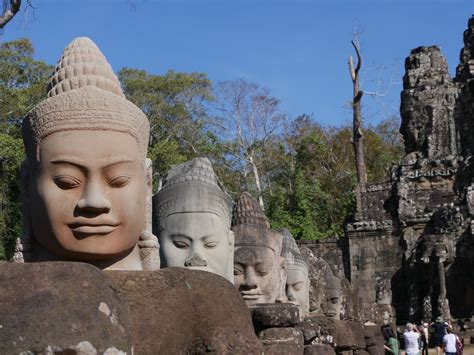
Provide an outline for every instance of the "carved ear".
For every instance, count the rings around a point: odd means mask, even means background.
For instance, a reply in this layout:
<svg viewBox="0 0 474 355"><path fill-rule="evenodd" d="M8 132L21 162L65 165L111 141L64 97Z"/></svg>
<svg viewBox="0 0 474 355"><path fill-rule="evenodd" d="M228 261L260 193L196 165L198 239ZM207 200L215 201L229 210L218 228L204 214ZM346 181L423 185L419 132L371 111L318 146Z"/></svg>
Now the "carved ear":
<svg viewBox="0 0 474 355"><path fill-rule="evenodd" d="M234 232L230 230L228 236L229 240L228 245L229 245L228 266L226 279L230 281L233 285L234 283L234 259L235 241L235 237Z"/></svg>
<svg viewBox="0 0 474 355"><path fill-rule="evenodd" d="M233 253L233 252L235 245L235 236L233 231L231 229L229 232L229 246L232 250L232 255Z"/></svg>
<svg viewBox="0 0 474 355"><path fill-rule="evenodd" d="M21 182L22 190L21 194L22 210L22 224L21 247L23 254L23 259L26 261L31 261L32 251L32 246L34 238L32 234L31 226L30 213L29 209L30 207L29 198L30 188L30 184L32 164L27 157L23 162L21 166Z"/></svg>

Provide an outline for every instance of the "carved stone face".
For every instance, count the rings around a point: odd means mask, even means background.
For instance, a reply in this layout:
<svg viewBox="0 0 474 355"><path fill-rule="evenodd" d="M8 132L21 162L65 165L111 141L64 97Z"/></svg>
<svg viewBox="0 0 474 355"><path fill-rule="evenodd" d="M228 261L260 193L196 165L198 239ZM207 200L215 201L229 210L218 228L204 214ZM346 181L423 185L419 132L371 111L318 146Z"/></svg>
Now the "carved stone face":
<svg viewBox="0 0 474 355"><path fill-rule="evenodd" d="M325 317L336 319L340 319L340 315L342 303L340 284L339 280L334 277L327 283L327 287L325 291L325 301L323 304L323 309Z"/></svg>
<svg viewBox="0 0 474 355"><path fill-rule="evenodd" d="M261 303L274 303L280 295L281 286L281 261L279 256L272 249L261 246L244 246L240 247L236 247L234 258L234 276L235 284L238 288L247 305L251 305Z"/></svg>
<svg viewBox="0 0 474 355"><path fill-rule="evenodd" d="M219 216L213 213L197 212L184 212L182 213L175 213L167 216L164 222L164 226L160 233L161 256L161 260L164 267L186 267L215 273L224 277L229 278L229 272L232 266L232 258L234 238L227 223Z"/></svg>
<svg viewBox="0 0 474 355"><path fill-rule="evenodd" d="M309 313L309 279L306 271L301 268L290 268L289 266L288 271L286 285L286 294L289 301L294 304L298 305L300 312L300 316L303 316Z"/></svg>
<svg viewBox="0 0 474 355"><path fill-rule="evenodd" d="M146 187L143 163L136 140L129 134L112 131L98 131L77 130L56 132L43 139L40 145L40 160L29 180L29 210L32 231L39 244L50 253L62 259L92 261L106 260L128 254L136 245L144 224L145 212Z"/></svg>

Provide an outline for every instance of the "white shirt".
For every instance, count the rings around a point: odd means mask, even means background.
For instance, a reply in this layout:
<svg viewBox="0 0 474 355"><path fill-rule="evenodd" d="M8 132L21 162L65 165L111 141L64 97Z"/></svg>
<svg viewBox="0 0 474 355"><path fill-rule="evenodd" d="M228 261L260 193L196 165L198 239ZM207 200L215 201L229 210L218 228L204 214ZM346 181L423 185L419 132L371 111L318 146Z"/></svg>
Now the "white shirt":
<svg viewBox="0 0 474 355"><path fill-rule="evenodd" d="M405 347L406 353L407 355L412 354L418 354L419 352L418 340L420 336L420 334L416 332L412 331L406 331L403 335L405 343Z"/></svg>
<svg viewBox="0 0 474 355"><path fill-rule="evenodd" d="M455 334L451 334L453 333L444 335L443 340L443 341L445 352L452 352L456 353L456 338Z"/></svg>

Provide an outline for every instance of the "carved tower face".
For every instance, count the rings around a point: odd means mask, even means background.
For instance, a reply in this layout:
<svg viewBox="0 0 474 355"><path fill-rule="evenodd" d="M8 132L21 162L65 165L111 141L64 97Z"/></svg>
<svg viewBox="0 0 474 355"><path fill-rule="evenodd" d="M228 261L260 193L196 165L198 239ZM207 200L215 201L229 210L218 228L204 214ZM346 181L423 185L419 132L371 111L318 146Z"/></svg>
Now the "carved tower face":
<svg viewBox="0 0 474 355"><path fill-rule="evenodd" d="M32 228L39 243L54 255L74 260L101 260L120 255L131 251L137 242L144 224L145 206L145 196L144 171L136 141L129 135L121 132L81 131L54 132L40 143L40 160L30 186L30 211Z"/></svg>
<svg viewBox="0 0 474 355"><path fill-rule="evenodd" d="M160 251L162 267L184 267L211 272L223 276L233 283L233 269L234 237L230 229L232 201L218 186L210 161L206 158L197 158L187 162L172 166L168 174L162 189L153 199L154 207L154 226L159 238L161 247Z"/></svg>
<svg viewBox="0 0 474 355"><path fill-rule="evenodd" d="M76 38L64 51L49 82L48 98L41 102L29 112L23 122L23 138L27 155L24 167L24 185L27 189L24 202L25 236L24 241L31 242L32 249L29 261L65 260L88 261L102 268L121 269L142 269L137 244L145 224L146 192L145 163L149 131L148 120L140 109L125 99L119 83L107 61L95 44L89 38Z"/></svg>
<svg viewBox="0 0 474 355"><path fill-rule="evenodd" d="M248 305L263 303L273 303L279 299L283 299L287 275L285 259L281 255L283 235L270 229L267 221L256 201L247 192L240 197L233 214L233 230L235 234L234 277L236 286Z"/></svg>

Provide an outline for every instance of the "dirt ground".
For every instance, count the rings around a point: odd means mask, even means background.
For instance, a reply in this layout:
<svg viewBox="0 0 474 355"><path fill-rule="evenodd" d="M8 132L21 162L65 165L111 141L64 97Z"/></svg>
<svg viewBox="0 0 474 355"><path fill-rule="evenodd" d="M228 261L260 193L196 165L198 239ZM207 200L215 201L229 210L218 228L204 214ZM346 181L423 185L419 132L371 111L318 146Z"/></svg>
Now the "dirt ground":
<svg viewBox="0 0 474 355"><path fill-rule="evenodd" d="M469 345L465 345L464 350L464 355L474 355L474 344L467 344ZM429 351L429 355L436 355L436 349L434 348L430 348ZM443 354L445 353L442 353L439 355Z"/></svg>

